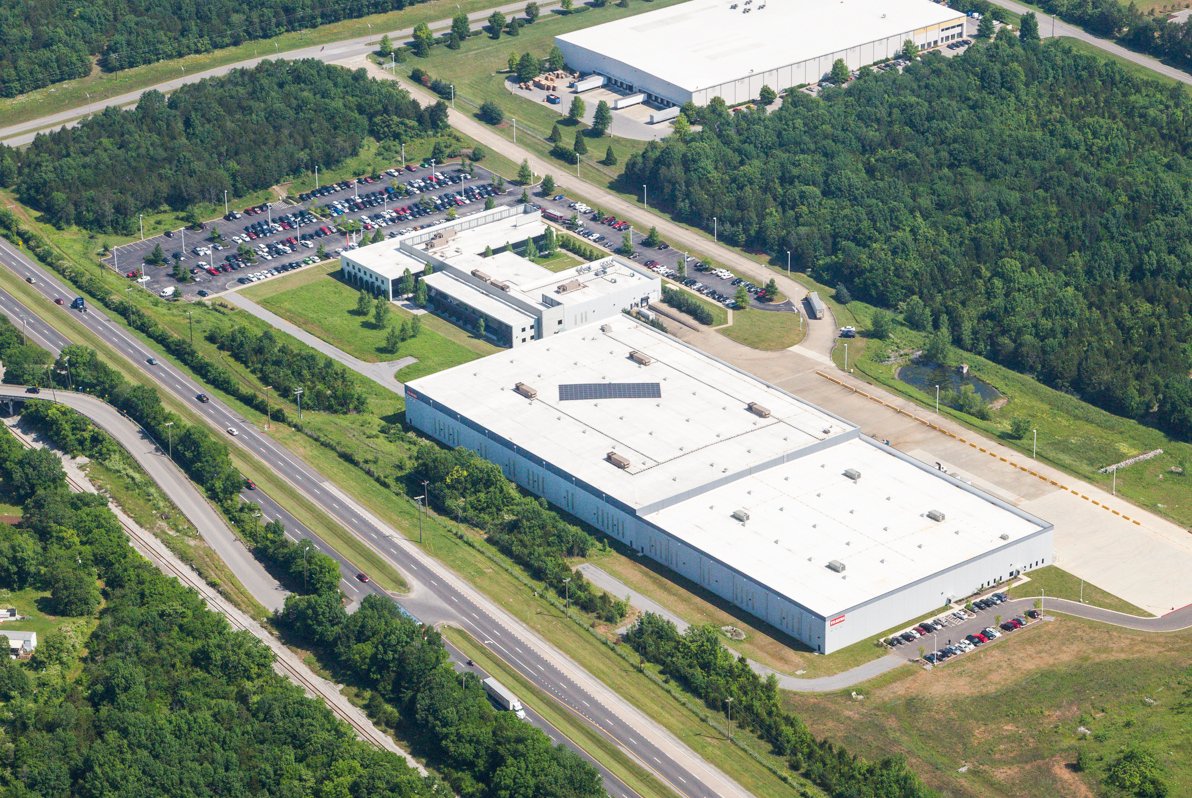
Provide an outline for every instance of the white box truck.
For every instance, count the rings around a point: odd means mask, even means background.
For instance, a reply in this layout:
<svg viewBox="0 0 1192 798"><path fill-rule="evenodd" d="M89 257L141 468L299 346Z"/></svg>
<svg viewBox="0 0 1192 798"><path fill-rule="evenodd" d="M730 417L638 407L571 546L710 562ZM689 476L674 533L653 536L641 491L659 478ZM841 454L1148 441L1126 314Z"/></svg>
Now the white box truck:
<svg viewBox="0 0 1192 798"><path fill-rule="evenodd" d="M525 720L526 714L519 700L493 677L488 677L481 682L490 699L501 709L513 712L521 720Z"/></svg>
<svg viewBox="0 0 1192 798"><path fill-rule="evenodd" d="M618 110L641 104L645 99L645 93L637 93L635 94L619 97L613 101L611 109Z"/></svg>
<svg viewBox="0 0 1192 798"><path fill-rule="evenodd" d="M677 106L672 106L667 108L651 113L649 119L649 124L655 124L677 118L682 110Z"/></svg>
<svg viewBox="0 0 1192 798"><path fill-rule="evenodd" d="M586 78L576 81L573 87L574 92L578 94L589 90L601 87L605 84L606 78L601 75L593 75Z"/></svg>

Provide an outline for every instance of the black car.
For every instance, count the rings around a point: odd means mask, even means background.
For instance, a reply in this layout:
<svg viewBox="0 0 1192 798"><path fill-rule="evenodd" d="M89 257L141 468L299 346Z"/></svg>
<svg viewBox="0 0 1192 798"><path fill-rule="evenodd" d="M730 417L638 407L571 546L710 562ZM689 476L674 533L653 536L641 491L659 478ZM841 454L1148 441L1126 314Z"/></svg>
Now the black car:
<svg viewBox="0 0 1192 798"><path fill-rule="evenodd" d="M209 396L204 393L199 393L196 398L201 403L207 403L210 401Z"/></svg>
<svg viewBox="0 0 1192 798"><path fill-rule="evenodd" d="M37 386L28 386L25 392L29 394L39 394L41 389Z"/></svg>

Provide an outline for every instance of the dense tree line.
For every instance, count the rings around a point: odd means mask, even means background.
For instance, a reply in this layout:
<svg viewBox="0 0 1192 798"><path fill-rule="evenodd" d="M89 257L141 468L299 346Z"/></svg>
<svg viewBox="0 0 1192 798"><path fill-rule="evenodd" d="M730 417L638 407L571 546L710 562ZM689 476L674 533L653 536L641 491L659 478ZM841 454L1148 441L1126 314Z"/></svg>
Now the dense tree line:
<svg viewBox="0 0 1192 798"><path fill-rule="evenodd" d="M92 616L104 598L96 629L84 640L70 623L41 636L32 660L18 663L0 655L0 740L0 793L16 796L216 796L277 796L388 795L411 798L437 794L438 779L422 777L399 757L361 742L322 705L272 671L272 652L246 632L235 631L194 592L162 574L134 552L104 496L69 493L57 457L46 450L25 450L7 431L0 431L0 495L23 504L21 526L0 525L0 589L34 586L51 590L55 613ZM32 495L15 488L20 473L34 456L50 458L57 470L43 473Z"/></svg>
<svg viewBox="0 0 1192 798"><path fill-rule="evenodd" d="M662 292L662 299L664 303L690 316L697 321L706 325L711 325L714 321L713 315L709 308L700 300L684 291L664 286Z"/></svg>
<svg viewBox="0 0 1192 798"><path fill-rule="evenodd" d="M0 315L0 361L4 368L3 382L10 384L44 385L48 374L48 366L52 359L48 352L27 342L23 332L10 322L6 316Z"/></svg>
<svg viewBox="0 0 1192 798"><path fill-rule="evenodd" d="M764 678L753 672L745 658L735 656L719 642L720 631L713 625L692 626L681 636L672 622L648 612L627 633L626 640L645 660L660 665L664 673L673 678L712 709L722 712L731 699L733 720L744 728L749 728L773 747L774 753L786 759L788 766L832 795L859 798L925 798L933 795L900 758L885 758L878 762L869 762L853 755L834 743L814 738L800 719L783 708L775 676Z"/></svg>
<svg viewBox="0 0 1192 798"><path fill-rule="evenodd" d="M144 93L136 107L127 111L111 107L73 127L38 136L26 150L0 149L0 180L14 187L23 202L44 212L49 221L60 226L75 224L94 230L132 233L139 212L166 207L180 212L198 202L222 200L224 191L237 196L281 182L285 177L318 165L326 170L355 154L366 136L403 140L443 129L446 124L446 107L439 103L424 109L394 82L369 79L363 70L350 71L314 60L273 61L183 86L167 98L155 90Z"/></svg>
<svg viewBox="0 0 1192 798"><path fill-rule="evenodd" d="M854 297L893 309L921 296L933 326L946 330L953 342L1115 412L1155 423L1184 438L1192 437L1192 349L1192 210L1192 107L1185 91L1132 77L1116 65L1075 53L1061 43L1039 46L1002 35L953 59L929 56L905 70L865 76L846 89L827 90L819 100L794 91L777 111L729 114L720 100L694 112L703 130L653 143L626 164L625 185L650 184L650 195L684 221L707 227L718 216L721 240L783 256L788 249L799 267L829 285L844 284Z"/></svg>
<svg viewBox="0 0 1192 798"><path fill-rule="evenodd" d="M274 388L280 396L290 399L294 398L294 389L302 388L301 401L304 409L317 410L334 413L360 413L366 408L367 399L348 369L325 355L306 348L300 349L283 342L270 330L258 334L241 326L227 328L215 328L207 333L209 340L244 365L260 379Z"/></svg>
<svg viewBox="0 0 1192 798"><path fill-rule="evenodd" d="M597 771L572 751L552 743L540 730L516 718L512 712L494 710L474 675L462 677L451 667L439 632L404 615L391 600L371 593L350 616L336 597L325 595L288 598L277 619L284 632L317 652L352 681L377 693L368 708L386 724L405 729L419 754L425 754L462 798L505 798L509 796L533 796L537 798L595 798L606 795Z"/></svg>
<svg viewBox="0 0 1192 798"><path fill-rule="evenodd" d="M205 0L201 3L161 0L0 0L0 96L9 97L89 74L95 61L105 71L114 71L273 37L285 32L313 28L333 22L401 9L425 0L258 0L249 4L227 0Z"/></svg>
<svg viewBox="0 0 1192 798"><path fill-rule="evenodd" d="M541 499L523 495L496 465L463 448L449 450L424 442L418 445L414 473L420 479L428 480L429 500L444 514L482 530L496 547L557 593L585 611L596 614L611 622L622 619L628 611L627 604L592 586L580 572L571 569L565 558L586 556L596 541L583 529L564 520Z"/></svg>

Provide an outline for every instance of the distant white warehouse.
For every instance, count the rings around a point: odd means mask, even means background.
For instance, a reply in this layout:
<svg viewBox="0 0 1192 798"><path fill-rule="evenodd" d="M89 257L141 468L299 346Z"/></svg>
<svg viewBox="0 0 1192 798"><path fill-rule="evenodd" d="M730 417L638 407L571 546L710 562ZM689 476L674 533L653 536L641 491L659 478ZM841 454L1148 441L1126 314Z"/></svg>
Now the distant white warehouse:
<svg viewBox="0 0 1192 798"><path fill-rule="evenodd" d="M693 0L685 3L560 35L555 40L571 69L605 76L612 84L628 91L645 93L650 101L663 105L681 105L689 101L702 107L718 96L731 106L756 99L763 84L777 91L821 80L839 58L853 70L897 55L908 38L924 49L963 38L965 15L929 0L839 0L832 2L794 2L790 0Z"/></svg>
<svg viewBox="0 0 1192 798"><path fill-rule="evenodd" d="M514 347L651 304L660 298L661 278L614 255L557 272L553 272L503 247L543 235L546 228L539 210L530 205L501 206L343 253L340 261L347 281L392 300L399 294L398 284L406 273L426 283L428 308L470 330L479 331L482 320L484 336L501 346ZM484 258L485 249L496 253Z"/></svg>
<svg viewBox="0 0 1192 798"><path fill-rule="evenodd" d="M406 385L406 416L413 426L449 446L464 446L499 465L516 483L820 652L829 653L1053 560L1052 525L860 433L856 426L629 318L617 317L414 381Z"/></svg>

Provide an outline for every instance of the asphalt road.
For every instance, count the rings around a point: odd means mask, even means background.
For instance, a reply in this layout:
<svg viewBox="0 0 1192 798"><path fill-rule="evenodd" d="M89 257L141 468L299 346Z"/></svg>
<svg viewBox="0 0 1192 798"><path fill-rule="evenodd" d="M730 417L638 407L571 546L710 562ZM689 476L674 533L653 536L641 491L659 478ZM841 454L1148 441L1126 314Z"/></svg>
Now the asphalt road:
<svg viewBox="0 0 1192 798"><path fill-rule="evenodd" d="M97 113L110 106L120 107L135 103L144 92L152 90L167 94L184 85L224 74L235 69L250 68L265 60L293 60L313 58L329 62L370 54L376 50L381 37L386 31L378 29L374 34L321 45L314 45L284 52L267 53L261 56L191 74L105 99L80 105L70 109L6 127L0 129L0 142L15 146L26 144L32 140L38 132L74 124L82 117ZM525 2L515 2L468 14L474 31L484 24L493 11L500 11L508 16L515 14L521 16L525 8ZM388 32L394 46L408 41L413 33L412 27ZM440 33L450 28L452 20L444 19L428 23L432 32ZM544 15L559 7L557 3L540 3L540 12ZM267 49L268 42L261 42L261 50Z"/></svg>
<svg viewBox="0 0 1192 798"><path fill-rule="evenodd" d="M163 389L192 404L195 413L217 429L236 428L239 434L228 440L249 451L326 512L399 567L413 587L411 595L401 603L426 623L450 622L469 632L508 664L608 736L681 796L747 796L747 792L671 734L534 632L416 547L290 452L261 433L217 398L203 405L193 398L206 389L97 309L81 313L54 306L49 311L77 312L77 319L133 363L141 364L154 355L160 364L145 371ZM48 298L74 295L60 281L6 241L0 240L0 257L18 276L38 275L34 288ZM624 785L614 784L609 791L616 796L632 794Z"/></svg>

